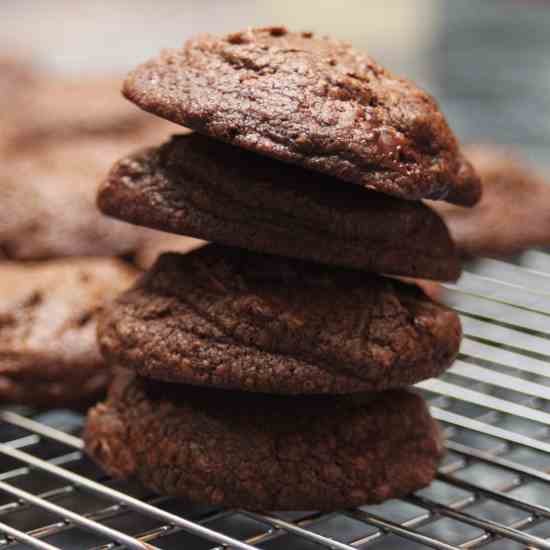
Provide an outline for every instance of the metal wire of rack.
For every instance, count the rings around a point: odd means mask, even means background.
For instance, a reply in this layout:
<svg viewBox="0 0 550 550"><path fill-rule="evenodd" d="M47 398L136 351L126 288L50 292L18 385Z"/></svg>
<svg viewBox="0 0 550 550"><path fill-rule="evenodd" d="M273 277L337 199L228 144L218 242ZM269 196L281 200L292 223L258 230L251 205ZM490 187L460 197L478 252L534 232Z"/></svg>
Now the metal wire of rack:
<svg viewBox="0 0 550 550"><path fill-rule="evenodd" d="M513 550L524 548L550 548L550 254L533 250L522 258L523 266L486 259L471 265L458 284L448 286L447 302L461 314L465 335L459 359L444 376L418 384L419 390L429 399L432 412L445 428L448 451L435 481L428 487L404 499L327 514L311 511L263 514L196 506L182 500L154 495L134 483L111 481L84 456L80 433L83 417L66 411L51 411L39 414L23 409L0 410L0 549L147 548L200 550L221 547L275 550L369 549L388 550L483 548L490 550Z"/></svg>

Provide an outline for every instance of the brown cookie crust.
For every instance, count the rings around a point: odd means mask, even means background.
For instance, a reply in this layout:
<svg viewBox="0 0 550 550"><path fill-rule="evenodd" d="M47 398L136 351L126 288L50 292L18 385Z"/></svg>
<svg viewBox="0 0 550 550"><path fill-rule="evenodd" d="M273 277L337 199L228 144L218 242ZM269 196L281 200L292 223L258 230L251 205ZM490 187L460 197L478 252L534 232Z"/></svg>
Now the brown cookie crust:
<svg viewBox="0 0 550 550"><path fill-rule="evenodd" d="M71 259L29 264L0 262L0 401L51 407L60 406L82 407L100 396L111 377L111 372L102 359L96 341L96 321L105 301L111 300L131 284L137 274L124 263L112 259L90 258L86 259Z"/></svg>
<svg viewBox="0 0 550 550"><path fill-rule="evenodd" d="M345 393L405 386L440 373L450 366L459 349L461 330L459 319L454 312L429 300L420 290L397 281L363 273L215 245L209 245L184 256L175 254L164 254L135 287L118 298L101 318L98 334L102 352L111 363L134 369L141 375L167 381L271 393Z"/></svg>
<svg viewBox="0 0 550 550"><path fill-rule="evenodd" d="M446 226L434 212L419 202L404 201L352 186L343 186L335 179L270 159L218 142L197 134L187 134L174 137L159 148L138 152L117 163L99 190L98 205L104 213L140 225L258 251L370 271L444 280L456 280L460 273L460 264Z"/></svg>
<svg viewBox="0 0 550 550"><path fill-rule="evenodd" d="M550 246L550 179L546 180L521 159L516 157L513 151L493 146L474 145L467 148L466 153L480 175L483 187L483 197L479 204L471 209L440 203L430 203L444 218L461 252L466 256L481 256L504 257L513 255L529 248L539 246L546 247Z"/></svg>
<svg viewBox="0 0 550 550"><path fill-rule="evenodd" d="M154 491L217 506L264 510L305 509L327 510L356 506L402 496L429 484L433 478L443 451L439 430L421 397L408 391L389 391L378 395L288 397L234 392L161 383L129 375L121 375L110 388L108 400L90 411L84 436L88 453L110 474L119 478L134 476Z"/></svg>
<svg viewBox="0 0 550 550"><path fill-rule="evenodd" d="M468 161L461 154L456 140L433 98L408 81L393 75L366 55L353 50L349 44L327 38L316 38L310 33L292 33L281 27L236 32L222 38L204 35L188 41L182 49L163 51L159 57L140 66L129 75L124 84L123 94L143 109L212 137L266 155L401 198L415 200L423 198L441 199L472 206L480 197L479 181Z"/></svg>

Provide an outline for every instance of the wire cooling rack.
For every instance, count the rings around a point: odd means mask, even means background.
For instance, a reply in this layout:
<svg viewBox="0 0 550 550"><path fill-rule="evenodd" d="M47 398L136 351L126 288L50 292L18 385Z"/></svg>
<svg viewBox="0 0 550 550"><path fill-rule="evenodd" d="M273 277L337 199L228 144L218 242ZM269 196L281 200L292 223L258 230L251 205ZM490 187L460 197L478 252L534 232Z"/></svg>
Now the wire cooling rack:
<svg viewBox="0 0 550 550"><path fill-rule="evenodd" d="M243 549L289 550L356 549L398 550L476 548L491 550L514 550L528 547L550 549L550 498L550 255L534 250L521 257L522 266L485 259L470 266L458 284L448 286L447 302L461 314L465 335L459 359L444 376L417 385L430 401L432 413L446 428L448 452L432 485L404 499L326 514L309 511L263 515L241 510L226 510L193 506L182 500L156 496L132 482L117 482L108 478L83 455L80 434L83 417L62 410L37 414L25 409L0 410L0 548L80 549L93 548L148 548L199 550L224 547Z"/></svg>

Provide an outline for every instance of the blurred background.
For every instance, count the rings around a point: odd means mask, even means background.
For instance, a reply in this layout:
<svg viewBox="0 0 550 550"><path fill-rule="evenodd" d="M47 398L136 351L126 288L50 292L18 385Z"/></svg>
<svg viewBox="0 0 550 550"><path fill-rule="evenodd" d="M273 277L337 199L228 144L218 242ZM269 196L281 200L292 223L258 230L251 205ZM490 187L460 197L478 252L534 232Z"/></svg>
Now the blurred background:
<svg viewBox="0 0 550 550"><path fill-rule="evenodd" d="M395 71L415 80L438 98L452 126L464 141L483 141L516 146L530 161L549 166L550 117L550 2L543 0L350 0L343 2L328 0L131 0L82 2L65 0L1 0L0 5L0 46L3 51L16 51L32 54L49 69L75 74L86 73L122 72L154 54L162 47L176 47L191 35L203 32L221 33L250 26L284 23L293 28L325 32L349 40Z"/></svg>

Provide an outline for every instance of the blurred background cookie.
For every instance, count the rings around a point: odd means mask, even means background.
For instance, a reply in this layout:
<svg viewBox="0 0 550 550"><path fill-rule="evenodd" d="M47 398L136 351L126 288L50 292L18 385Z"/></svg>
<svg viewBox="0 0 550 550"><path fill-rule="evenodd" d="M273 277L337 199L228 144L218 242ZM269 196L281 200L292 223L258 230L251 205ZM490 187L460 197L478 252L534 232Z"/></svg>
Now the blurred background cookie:
<svg viewBox="0 0 550 550"><path fill-rule="evenodd" d="M22 55L14 54L13 55L5 54L0 54L0 92L3 97L7 97L11 99L15 99L22 93L29 90L36 82L36 73L29 59ZM4 114L13 110L4 108L1 112Z"/></svg>
<svg viewBox="0 0 550 550"><path fill-rule="evenodd" d="M98 211L96 205L97 187L114 157L133 146L134 140L113 137L81 138L68 141L46 141L28 151L7 159L0 170L0 185L2 189L2 215L0 219L0 247L6 257L16 260L28 260L45 259L67 256L113 256L132 253L151 235L148 231L107 218Z"/></svg>
<svg viewBox="0 0 550 550"><path fill-rule="evenodd" d="M110 77L63 78L34 69L24 60L7 58L2 62L6 67L0 79L0 87L16 102L17 108L7 110L2 120L6 130L0 143L0 187L2 191L2 215L0 219L0 257L16 260L32 260L74 256L141 256L140 263L152 255L156 242L165 241L166 236L159 232L112 220L99 212L96 205L97 188L115 160L138 147L157 142L169 135L172 127L170 123L147 116L120 96L121 79ZM181 237L184 248L187 238Z"/></svg>
<svg viewBox="0 0 550 550"><path fill-rule="evenodd" d="M118 260L103 258L83 258L34 263L0 262L0 401L49 407L71 407L82 408L102 395L111 378L111 372L100 355L96 340L96 325L97 317L105 304L131 285L136 275L135 270Z"/></svg>
<svg viewBox="0 0 550 550"><path fill-rule="evenodd" d="M480 203L469 209L430 200L430 206L440 213L446 222L459 249L465 256L507 257L532 247L550 247L550 178L545 178L510 148L482 145L474 145L466 148L466 153L482 179L483 193Z"/></svg>
<svg viewBox="0 0 550 550"><path fill-rule="evenodd" d="M8 151L17 154L45 141L86 138L91 137L131 137L137 141L154 142L171 131L171 124L147 117L130 103L122 98L120 92L121 78L116 76L106 76L71 78L57 76L42 72L35 72L32 86L27 92L27 98L25 109L18 113L18 126L12 133L8 145Z"/></svg>
<svg viewBox="0 0 550 550"><path fill-rule="evenodd" d="M11 143L12 137L16 134L20 119L22 118L37 82L37 75L33 66L29 59L23 55L14 53L0 55L0 95L3 99L3 105L0 111L0 155Z"/></svg>

